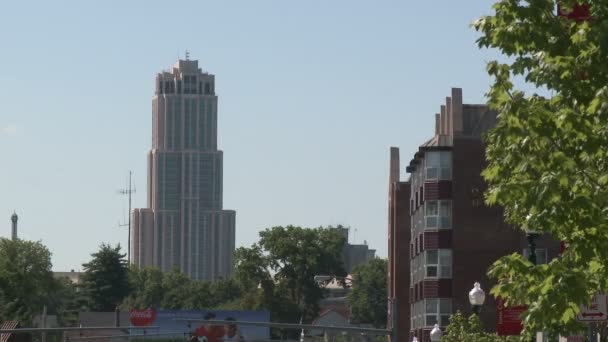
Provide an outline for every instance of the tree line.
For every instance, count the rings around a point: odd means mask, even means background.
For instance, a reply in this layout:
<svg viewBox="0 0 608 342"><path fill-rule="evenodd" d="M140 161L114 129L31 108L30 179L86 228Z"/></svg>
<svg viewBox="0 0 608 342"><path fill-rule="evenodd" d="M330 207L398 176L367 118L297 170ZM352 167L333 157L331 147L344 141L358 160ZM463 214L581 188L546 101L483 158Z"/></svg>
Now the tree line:
<svg viewBox="0 0 608 342"><path fill-rule="evenodd" d="M26 325L47 306L47 313L57 315L59 323L64 326L77 325L79 311L109 312L118 308L122 310L154 308L161 309L182 309L269 310L273 322L311 322L319 314L319 303L327 293L323 286L315 281L315 275L347 276L340 256L346 239L334 229L316 228L311 229L293 226L278 226L262 231L258 242L249 247L237 248L234 255L235 269L232 277L213 281L193 280L177 269L165 273L156 267L143 267L129 266L121 247L102 244L87 263L83 263L83 273L79 283L75 284L66 278L53 278L51 254L40 242L0 239L0 320L15 319ZM369 264L358 267L353 273L354 283L348 301L355 321L383 327L386 321L386 260L376 259Z"/></svg>

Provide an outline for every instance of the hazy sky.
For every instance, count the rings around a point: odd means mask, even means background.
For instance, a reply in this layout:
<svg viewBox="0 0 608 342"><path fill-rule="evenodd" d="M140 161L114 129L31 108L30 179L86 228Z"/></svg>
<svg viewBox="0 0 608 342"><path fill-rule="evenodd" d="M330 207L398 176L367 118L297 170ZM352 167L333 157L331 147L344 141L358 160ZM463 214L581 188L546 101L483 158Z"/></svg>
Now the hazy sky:
<svg viewBox="0 0 608 342"><path fill-rule="evenodd" d="M71 1L7 2L0 5L0 236L10 237L10 216L15 209L19 215L19 237L44 242L53 254L54 270L80 269L102 242L127 244L127 230L117 226L127 215L127 199L116 192L126 185L128 170L133 169L137 191L133 207L146 206L146 156L151 140L151 100L156 72L169 68L185 50L207 71L216 75L216 90L219 97L219 146L224 152L224 208L237 210L237 246L255 243L261 228L291 224L309 227L342 224L358 229L351 242L366 242L382 256L387 254L387 206L389 146L401 147L402 172L418 146L434 133L434 116L452 87L462 87L465 103L482 103L490 81L485 72L485 63L492 55L475 47L476 33L468 26L476 17L490 12L490 0L395 1L284 1Z"/></svg>

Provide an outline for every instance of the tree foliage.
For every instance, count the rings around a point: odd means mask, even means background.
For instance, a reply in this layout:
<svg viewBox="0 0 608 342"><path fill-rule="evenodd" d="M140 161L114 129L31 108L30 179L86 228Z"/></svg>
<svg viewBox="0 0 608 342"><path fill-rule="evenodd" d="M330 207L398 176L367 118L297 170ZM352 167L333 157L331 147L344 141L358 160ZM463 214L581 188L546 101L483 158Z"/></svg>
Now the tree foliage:
<svg viewBox="0 0 608 342"><path fill-rule="evenodd" d="M323 296L322 290L314 279L315 275L324 274L330 274L340 276L346 276L340 254L345 243L344 237L334 230L321 228L309 229L293 226L282 227L278 226L260 232L259 246L263 249L267 256L268 265L274 274L274 281L280 283L284 288L292 302L298 305L301 310L301 316L306 320L313 320L319 312L318 302Z"/></svg>
<svg viewBox="0 0 608 342"><path fill-rule="evenodd" d="M123 301L122 306L125 310L136 309L159 308L164 297L163 278L163 273L158 267L147 267L141 268L132 265L129 269L128 276L131 292L127 298Z"/></svg>
<svg viewBox="0 0 608 342"><path fill-rule="evenodd" d="M164 293L161 304L162 308L171 310L174 309L181 309L185 308L189 300L191 287L191 281L189 277L176 268L174 268L163 277L162 284Z"/></svg>
<svg viewBox="0 0 608 342"><path fill-rule="evenodd" d="M35 242L17 239L18 240L0 239L0 318L16 320L26 324L31 323L33 316L42 312L43 305L51 305L51 299L56 284L52 274L51 254L46 247L39 242Z"/></svg>
<svg viewBox="0 0 608 342"><path fill-rule="evenodd" d="M72 281L65 277L56 279L53 287L51 297L50 296L51 305L48 312L52 314L55 313L60 326L77 326L79 312L87 308L87 299L80 290L80 286L76 284L72 283Z"/></svg>
<svg viewBox="0 0 608 342"><path fill-rule="evenodd" d="M238 248L235 253L235 278L242 290L241 305L247 309L268 309L271 313L271 321L297 322L301 319L306 322L310 322L317 316L319 309L319 300L323 298L323 291L313 278L321 274L342 276L346 274L342 264L340 253L345 243L344 238L335 230L319 228L311 229L293 226L277 226L260 232L260 241L249 248ZM274 329L273 336L298 338L299 332L287 331L286 336Z"/></svg>
<svg viewBox="0 0 608 342"><path fill-rule="evenodd" d="M509 222L523 229L547 233L567 244L568 248L564 254L547 265L533 265L518 255L506 256L495 263L488 274L499 281L491 292L506 299L508 305L524 304L529 308L524 314L525 332L547 331L554 339L557 333L565 335L582 329L575 319L580 304L589 302L594 294L608 290L608 155L608 43L608 3L604 0L579 0L580 4L588 4L592 18L588 20L572 20L557 14L555 0L501 0L494 4L494 13L475 22L474 26L481 34L478 46L496 49L506 56L506 62L490 61L486 69L495 80L488 94L490 105L500 113L496 128L487 136L487 157L489 164L483 175L490 186L486 196L488 203L502 205ZM513 77L520 77L537 89L544 89L553 96L546 97L536 93L529 94L515 88ZM559 2L564 11L569 12L574 6L573 0L564 0Z"/></svg>
<svg viewBox="0 0 608 342"><path fill-rule="evenodd" d="M514 336L500 336L486 332L483 328L480 320L477 315L472 315L467 319L459 312L457 312L450 317L450 323L441 339L442 342L461 342L465 341L486 342L514 342L519 340L519 338Z"/></svg>
<svg viewBox="0 0 608 342"><path fill-rule="evenodd" d="M122 310L154 308L178 310L182 309L189 310L196 310L224 308L240 309L238 300L241 295L240 287L234 279L219 279L214 281L192 280L176 268L164 273L156 267L149 267L139 268L133 265L129 270L130 293L121 304Z"/></svg>
<svg viewBox="0 0 608 342"><path fill-rule="evenodd" d="M353 271L353 283L352 290L348 295L348 302L352 315L352 319L358 323L370 323L377 328L386 327L387 317L387 281L388 263L386 259L374 259L364 264L357 266Z"/></svg>
<svg viewBox="0 0 608 342"><path fill-rule="evenodd" d="M92 254L92 259L90 262L83 264L84 272L82 279L84 293L87 298L89 308L94 311L99 311L103 312L112 311L129 295L130 291L127 260L125 258L126 254L121 253L121 249L120 245L113 247L106 244L102 244L97 252Z"/></svg>

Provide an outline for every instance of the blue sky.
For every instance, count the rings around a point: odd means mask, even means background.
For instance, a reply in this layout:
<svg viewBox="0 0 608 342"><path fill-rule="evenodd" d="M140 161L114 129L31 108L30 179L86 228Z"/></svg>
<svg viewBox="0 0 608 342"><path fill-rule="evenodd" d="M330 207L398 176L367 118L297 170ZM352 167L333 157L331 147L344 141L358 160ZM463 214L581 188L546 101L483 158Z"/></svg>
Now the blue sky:
<svg viewBox="0 0 608 342"><path fill-rule="evenodd" d="M20 216L20 238L40 240L52 250L54 270L80 269L102 242L127 244L127 231L117 226L126 216L127 200L116 191L125 186L129 169L133 170L136 189L133 207L146 207L146 155L151 141L151 101L156 73L171 66L187 49L206 71L216 75L216 90L219 96L219 146L224 152L224 208L237 210L237 246L255 243L258 231L267 227L291 224L311 227L342 224L358 229L351 242L366 242L386 257L388 169L389 146L399 146L404 163L434 131L434 116L452 87L462 87L465 103L482 103L490 82L484 63L494 57L491 52L476 49L476 33L468 26L476 17L490 12L490 0L385 1L240 1L103 1L9 2L0 7L0 236L10 237L10 216L15 209Z"/></svg>

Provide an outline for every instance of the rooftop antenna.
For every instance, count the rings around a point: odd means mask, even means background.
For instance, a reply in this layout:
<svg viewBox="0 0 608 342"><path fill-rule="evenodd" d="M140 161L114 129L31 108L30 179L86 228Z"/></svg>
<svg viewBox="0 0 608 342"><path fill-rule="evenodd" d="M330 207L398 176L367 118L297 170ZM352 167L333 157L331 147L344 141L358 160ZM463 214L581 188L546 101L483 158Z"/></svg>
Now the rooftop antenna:
<svg viewBox="0 0 608 342"><path fill-rule="evenodd" d="M129 171L129 180L127 189L122 189L118 190L118 194L127 195L128 197L128 209L129 207L128 216L128 223L119 224L119 228L120 227L128 226L128 251L127 249L128 262L130 265L130 255L131 249L130 251L131 241L131 212L132 194L136 192L136 189L132 188L132 171Z"/></svg>
<svg viewBox="0 0 608 342"><path fill-rule="evenodd" d="M190 55L188 50L185 51L185 56L186 60L189 60Z"/></svg>

